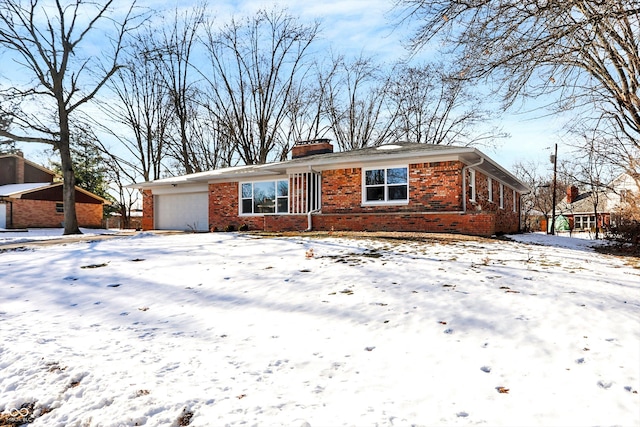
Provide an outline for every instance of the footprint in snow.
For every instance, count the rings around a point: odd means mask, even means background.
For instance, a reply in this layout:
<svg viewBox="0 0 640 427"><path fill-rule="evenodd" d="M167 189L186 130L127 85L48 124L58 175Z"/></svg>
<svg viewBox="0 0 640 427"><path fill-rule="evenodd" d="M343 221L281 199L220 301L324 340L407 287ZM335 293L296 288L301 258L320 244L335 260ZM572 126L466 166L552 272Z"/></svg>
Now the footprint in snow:
<svg viewBox="0 0 640 427"><path fill-rule="evenodd" d="M490 373L491 371L491 367L487 366L483 366L479 369L482 371L486 373Z"/></svg>
<svg viewBox="0 0 640 427"><path fill-rule="evenodd" d="M614 383L610 382L598 381L597 385L601 388L605 389L609 389L612 385Z"/></svg>
<svg viewBox="0 0 640 427"><path fill-rule="evenodd" d="M470 415L466 412L463 411L461 412L456 413L456 416L459 417L467 417Z"/></svg>
<svg viewBox="0 0 640 427"><path fill-rule="evenodd" d="M578 360L577 358L575 362L578 364L584 364L585 362L585 358L579 358Z"/></svg>
<svg viewBox="0 0 640 427"><path fill-rule="evenodd" d="M450 328L447 329L443 332L446 334L453 334L454 330Z"/></svg>

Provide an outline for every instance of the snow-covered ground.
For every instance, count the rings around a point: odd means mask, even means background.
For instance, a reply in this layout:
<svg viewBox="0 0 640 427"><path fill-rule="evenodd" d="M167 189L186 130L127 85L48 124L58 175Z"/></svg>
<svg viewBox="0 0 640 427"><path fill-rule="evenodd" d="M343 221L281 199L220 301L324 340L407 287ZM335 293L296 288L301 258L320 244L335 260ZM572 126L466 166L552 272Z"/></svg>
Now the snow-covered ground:
<svg viewBox="0 0 640 427"><path fill-rule="evenodd" d="M518 242L479 240L442 240L406 241L340 237L289 237L271 238L225 233L174 235L138 234L134 236L0 252L0 414L17 416L20 407L34 426L164 426L281 425L285 426L532 425L640 425L640 265L637 259L607 256L592 252L589 241L538 234L513 236Z"/></svg>
<svg viewBox="0 0 640 427"><path fill-rule="evenodd" d="M17 231L0 228L0 245L5 244L14 244L37 241L47 240L62 239L66 238L71 239L79 237L77 236L63 236L63 228L57 228L30 229ZM108 234L114 234L121 233L123 230L107 229L88 229L82 228L82 236L94 236ZM129 230L129 232L133 232L133 230Z"/></svg>

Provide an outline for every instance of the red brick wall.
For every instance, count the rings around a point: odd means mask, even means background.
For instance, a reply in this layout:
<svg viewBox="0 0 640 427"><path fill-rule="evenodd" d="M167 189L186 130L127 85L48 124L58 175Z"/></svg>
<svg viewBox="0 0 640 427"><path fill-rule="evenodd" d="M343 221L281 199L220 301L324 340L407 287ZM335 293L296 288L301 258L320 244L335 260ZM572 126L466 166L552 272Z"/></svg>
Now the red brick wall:
<svg viewBox="0 0 640 427"><path fill-rule="evenodd" d="M409 203L404 205L370 206L362 205L362 169L357 168L322 171L322 213L330 214L344 212L352 213L409 212L449 212L462 210L461 191L462 180L460 172L463 166L461 162L438 162L434 163L414 164L409 165Z"/></svg>
<svg viewBox="0 0 640 427"><path fill-rule="evenodd" d="M513 189L504 186L503 193L504 197L503 208L500 208L500 182L492 178L493 197L491 202L489 199L487 176L476 170L476 202L467 201L467 211L479 211L487 213L493 213L495 216L495 233L514 233L519 231L519 218L518 214L520 193L516 192L516 196L514 201ZM516 206L516 212L514 212L514 202Z"/></svg>
<svg viewBox="0 0 640 427"><path fill-rule="evenodd" d="M487 177L476 171L476 202L467 201L467 214L462 214L462 170L465 165L460 162L438 162L410 165L409 178L409 201L406 205L362 206L362 170L358 168L328 170L322 172L322 214L313 214L313 228L317 230L328 230L381 231L388 230L459 233L488 236L498 233L510 233L518 231L519 224L518 213L513 211L513 203L518 203L519 193L513 201L513 192L509 187L504 189L504 209L499 209L499 183L493 179L493 202L488 201ZM273 215L239 216L238 182L209 184L209 214L210 230L224 230L230 226L236 229L245 224L252 230L284 231L295 230L300 231L307 228L307 215ZM150 190L144 190L144 202L143 229L153 229L153 199Z"/></svg>
<svg viewBox="0 0 640 427"><path fill-rule="evenodd" d="M56 201L31 200L25 199L16 199L12 201L12 226L15 228L39 228L60 227L64 219L64 214L56 212ZM80 227L95 228L102 228L103 206L98 204L76 203L76 211L78 222Z"/></svg>
<svg viewBox="0 0 640 427"><path fill-rule="evenodd" d="M246 223L250 230L264 230L264 216L239 216L239 187L237 182L228 182L230 183L209 184L209 223L210 230L215 230L222 231L230 226L237 230L242 225Z"/></svg>
<svg viewBox="0 0 640 427"><path fill-rule="evenodd" d="M345 212L362 212L361 206L362 194L361 190L362 180L362 172L360 168L350 168L346 169L326 170L322 172L322 181L321 185L322 191L322 212L327 214Z"/></svg>
<svg viewBox="0 0 640 427"><path fill-rule="evenodd" d="M142 226L142 230L150 230L154 229L154 202L153 195L151 190L143 190L143 207Z"/></svg>
<svg viewBox="0 0 640 427"><path fill-rule="evenodd" d="M305 214L301 214L297 215L264 215L264 231L302 231L307 229L308 225L308 216Z"/></svg>
<svg viewBox="0 0 640 427"><path fill-rule="evenodd" d="M487 178L481 173L476 171L476 202L467 201L467 214L462 214L462 170L465 165L460 162L437 162L410 165L409 180L409 203L405 205L366 206L362 204L362 170L358 168L328 170L322 172L322 214L313 214L313 229L320 230L384 231L388 230L459 233L488 236L498 233L517 232L519 224L517 213L513 213L513 191L505 187L504 195L505 199L504 209L499 209L499 183L493 180L494 194L493 202L488 202ZM212 229L223 230L230 225L236 229L243 224L247 224L251 230L285 231L295 230L300 231L307 229L307 215L284 215L238 216L238 183L210 184L209 216Z"/></svg>
<svg viewBox="0 0 640 427"><path fill-rule="evenodd" d="M446 212L458 211L462 210L462 176L461 172L464 165L459 162L431 162L433 163L415 164L409 165L410 202L407 210L415 211Z"/></svg>

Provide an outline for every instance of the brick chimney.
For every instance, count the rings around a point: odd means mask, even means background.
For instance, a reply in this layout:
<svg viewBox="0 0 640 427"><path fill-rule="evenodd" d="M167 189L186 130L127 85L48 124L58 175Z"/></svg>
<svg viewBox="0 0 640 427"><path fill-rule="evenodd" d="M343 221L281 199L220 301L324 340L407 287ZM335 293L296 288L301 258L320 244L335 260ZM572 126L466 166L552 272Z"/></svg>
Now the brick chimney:
<svg viewBox="0 0 640 427"><path fill-rule="evenodd" d="M322 154L333 153L333 146L330 142L330 139L317 139L313 140L303 141L298 141L292 148L292 159L300 158L318 154Z"/></svg>
<svg viewBox="0 0 640 427"><path fill-rule="evenodd" d="M567 192L566 197L567 203L572 203L577 199L579 192L578 188L572 185L567 187Z"/></svg>

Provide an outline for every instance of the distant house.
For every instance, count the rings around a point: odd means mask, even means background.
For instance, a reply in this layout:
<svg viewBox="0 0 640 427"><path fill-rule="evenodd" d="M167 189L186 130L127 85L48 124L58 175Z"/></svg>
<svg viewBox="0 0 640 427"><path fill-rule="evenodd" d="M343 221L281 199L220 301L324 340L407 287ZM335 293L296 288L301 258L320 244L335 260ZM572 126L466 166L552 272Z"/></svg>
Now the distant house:
<svg viewBox="0 0 640 427"><path fill-rule="evenodd" d="M603 191L594 192L590 191L586 192L580 192L576 186L568 186L566 194L566 198L556 206L556 214L566 220L560 221L556 220L556 230L562 224L566 230L585 231L593 231L597 227L601 230L610 225L610 213L607 209L607 192Z"/></svg>
<svg viewBox="0 0 640 427"><path fill-rule="evenodd" d="M568 228L575 231L594 231L597 226L600 231L616 223L616 219L622 212L625 207L625 202L631 193L638 194L639 190L634 180L627 174L621 174L608 185L608 189L595 192L591 191L580 192L577 186L571 186L567 188L566 198L555 207L557 215L565 217L568 221Z"/></svg>
<svg viewBox="0 0 640 427"><path fill-rule="evenodd" d="M62 182L54 182L55 172L23 158L22 153L0 155L0 229L33 228L42 228L61 227L64 220L64 208L62 188ZM98 228L102 227L103 205L108 202L104 199L88 191L75 186L76 209L79 226L90 228Z"/></svg>
<svg viewBox="0 0 640 427"><path fill-rule="evenodd" d="M292 148L292 160L268 164L232 167L136 184L143 192L143 229L172 229L202 231L233 229L245 224L250 230L283 231L324 230L441 232L488 236L500 233L510 233L519 231L520 197L529 188L502 167L475 148L409 143L399 143L335 153L328 139L298 143Z"/></svg>

